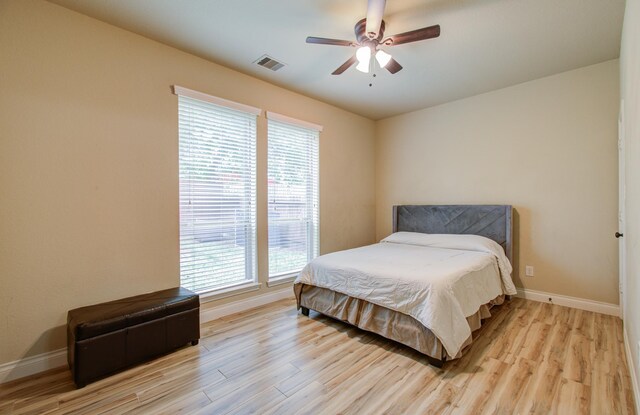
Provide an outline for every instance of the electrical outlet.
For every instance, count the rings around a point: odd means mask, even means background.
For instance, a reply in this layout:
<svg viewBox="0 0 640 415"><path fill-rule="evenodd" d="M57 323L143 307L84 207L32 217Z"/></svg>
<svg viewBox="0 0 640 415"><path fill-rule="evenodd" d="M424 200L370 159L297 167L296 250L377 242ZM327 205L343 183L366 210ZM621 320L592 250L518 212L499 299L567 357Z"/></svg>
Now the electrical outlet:
<svg viewBox="0 0 640 415"><path fill-rule="evenodd" d="M533 277L534 275L534 267L532 266L527 265L525 268L525 275L528 277Z"/></svg>

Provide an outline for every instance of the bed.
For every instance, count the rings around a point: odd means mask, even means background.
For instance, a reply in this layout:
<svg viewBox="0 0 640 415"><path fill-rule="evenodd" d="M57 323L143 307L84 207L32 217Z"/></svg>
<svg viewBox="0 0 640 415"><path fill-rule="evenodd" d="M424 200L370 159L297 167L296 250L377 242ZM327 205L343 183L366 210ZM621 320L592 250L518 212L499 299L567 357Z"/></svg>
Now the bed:
<svg viewBox="0 0 640 415"><path fill-rule="evenodd" d="M430 364L441 368L445 361L459 358L469 347L473 338L472 334L490 314L490 308L503 303L506 297L516 293L511 277L512 246L512 207L508 205L402 205L393 207L393 233L378 244L323 255L310 262L293 282L298 306L306 316L312 310L404 344L426 355Z"/></svg>

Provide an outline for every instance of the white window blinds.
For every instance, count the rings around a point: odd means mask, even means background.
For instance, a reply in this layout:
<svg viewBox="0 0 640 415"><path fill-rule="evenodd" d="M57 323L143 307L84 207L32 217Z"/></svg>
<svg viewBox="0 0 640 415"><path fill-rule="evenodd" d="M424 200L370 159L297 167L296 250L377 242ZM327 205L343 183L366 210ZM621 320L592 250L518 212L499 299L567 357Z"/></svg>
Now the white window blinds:
<svg viewBox="0 0 640 415"><path fill-rule="evenodd" d="M315 128L310 128L281 121L284 117L269 113L268 130L268 211L269 279L286 276L298 272L312 259L318 255L319 248L318 163L319 131Z"/></svg>
<svg viewBox="0 0 640 415"><path fill-rule="evenodd" d="M256 114L211 103L181 95L177 87L175 92L179 95L179 156L180 242L180 267L181 285L199 293L255 280L256 266Z"/></svg>

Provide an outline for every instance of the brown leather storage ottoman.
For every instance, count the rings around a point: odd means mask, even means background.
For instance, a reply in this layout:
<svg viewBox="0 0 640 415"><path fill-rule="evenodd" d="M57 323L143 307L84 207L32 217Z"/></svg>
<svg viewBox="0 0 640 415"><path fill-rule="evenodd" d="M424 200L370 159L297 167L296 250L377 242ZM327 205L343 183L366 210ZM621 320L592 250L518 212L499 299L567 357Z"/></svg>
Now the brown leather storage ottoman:
<svg viewBox="0 0 640 415"><path fill-rule="evenodd" d="M79 388L104 376L174 350L189 343L196 345L200 339L199 324L199 296L191 291L180 287L75 309L68 312L67 327L68 364L72 372L74 381Z"/></svg>

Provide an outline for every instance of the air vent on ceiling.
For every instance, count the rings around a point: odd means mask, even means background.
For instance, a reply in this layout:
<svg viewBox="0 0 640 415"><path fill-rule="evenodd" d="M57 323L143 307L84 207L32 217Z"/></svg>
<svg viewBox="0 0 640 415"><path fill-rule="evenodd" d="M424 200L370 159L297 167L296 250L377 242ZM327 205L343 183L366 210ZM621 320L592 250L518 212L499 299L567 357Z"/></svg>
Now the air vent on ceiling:
<svg viewBox="0 0 640 415"><path fill-rule="evenodd" d="M254 62L258 65L271 70L276 71L280 69L285 66L285 64L278 61L271 57L267 55L264 55L258 59L258 60Z"/></svg>

